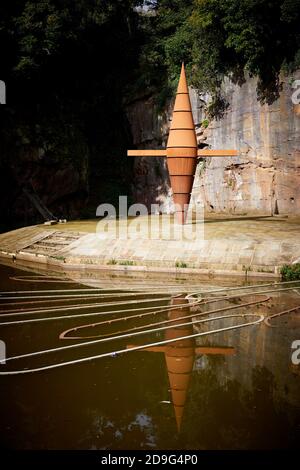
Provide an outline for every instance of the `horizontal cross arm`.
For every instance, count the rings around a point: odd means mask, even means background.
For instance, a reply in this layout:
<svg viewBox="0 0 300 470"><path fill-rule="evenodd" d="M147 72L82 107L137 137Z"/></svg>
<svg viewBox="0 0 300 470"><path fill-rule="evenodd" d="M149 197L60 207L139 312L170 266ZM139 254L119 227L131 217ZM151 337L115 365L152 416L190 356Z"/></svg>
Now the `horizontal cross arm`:
<svg viewBox="0 0 300 470"><path fill-rule="evenodd" d="M142 157L166 157L167 155L166 150L128 150L127 152L127 156Z"/></svg>
<svg viewBox="0 0 300 470"><path fill-rule="evenodd" d="M225 150L203 149L199 149L197 152L198 157L218 157L233 156L237 156L238 154L237 150L229 149L231 150ZM167 157L167 150L150 150L127 150L127 156L140 157ZM175 157L176 153L176 149L172 149ZM182 153L180 147L178 150L178 154Z"/></svg>
<svg viewBox="0 0 300 470"><path fill-rule="evenodd" d="M198 157L214 157L233 156L237 156L238 154L237 150L223 150L203 149L199 149L197 153Z"/></svg>

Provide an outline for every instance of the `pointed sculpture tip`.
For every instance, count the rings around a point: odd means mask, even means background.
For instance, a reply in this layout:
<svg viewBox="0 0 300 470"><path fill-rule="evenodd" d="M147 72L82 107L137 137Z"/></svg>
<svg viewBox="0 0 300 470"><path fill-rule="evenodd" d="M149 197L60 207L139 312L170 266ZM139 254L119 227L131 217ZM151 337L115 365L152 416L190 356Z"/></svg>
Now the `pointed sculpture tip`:
<svg viewBox="0 0 300 470"><path fill-rule="evenodd" d="M184 75L185 77L185 66L183 61L182 60L181 70L181 74L179 75L183 76Z"/></svg>
<svg viewBox="0 0 300 470"><path fill-rule="evenodd" d="M182 62L182 64L180 76L178 86L177 93L188 93L188 89L186 77L185 70L184 62Z"/></svg>

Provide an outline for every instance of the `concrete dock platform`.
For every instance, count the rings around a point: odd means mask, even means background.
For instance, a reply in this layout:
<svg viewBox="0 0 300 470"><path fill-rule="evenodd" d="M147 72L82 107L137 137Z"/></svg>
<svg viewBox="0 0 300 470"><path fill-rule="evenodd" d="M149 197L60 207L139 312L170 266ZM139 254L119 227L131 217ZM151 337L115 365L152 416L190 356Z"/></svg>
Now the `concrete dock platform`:
<svg viewBox="0 0 300 470"><path fill-rule="evenodd" d="M279 277L281 265L300 262L300 220L295 218L279 217L210 217L203 223L194 223L196 237L182 237L181 227L169 223L168 215L153 215L148 217L142 216L127 220L109 221L105 220L75 221L48 227L43 225L31 226L0 234L0 257L62 267L65 270L118 270L201 274L210 276L229 275L271 277Z"/></svg>

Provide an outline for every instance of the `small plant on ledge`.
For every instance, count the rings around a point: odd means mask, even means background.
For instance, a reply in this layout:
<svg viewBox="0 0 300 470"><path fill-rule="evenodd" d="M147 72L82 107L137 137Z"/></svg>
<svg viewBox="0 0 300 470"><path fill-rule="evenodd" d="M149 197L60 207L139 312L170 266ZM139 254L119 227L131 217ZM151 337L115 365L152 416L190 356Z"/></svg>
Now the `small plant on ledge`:
<svg viewBox="0 0 300 470"><path fill-rule="evenodd" d="M121 262L120 260L119 265L129 266L133 266L135 264L134 261L126 260L122 261Z"/></svg>
<svg viewBox="0 0 300 470"><path fill-rule="evenodd" d="M282 279L283 281L287 281L300 280L300 263L294 263L296 264L289 265L287 264L282 266L280 273L281 273Z"/></svg>
<svg viewBox="0 0 300 470"><path fill-rule="evenodd" d="M201 122L201 126L206 129L209 125L209 121L208 119L205 119Z"/></svg>
<svg viewBox="0 0 300 470"><path fill-rule="evenodd" d="M178 268L186 268L189 266L184 262L178 261L175 263L175 267Z"/></svg>

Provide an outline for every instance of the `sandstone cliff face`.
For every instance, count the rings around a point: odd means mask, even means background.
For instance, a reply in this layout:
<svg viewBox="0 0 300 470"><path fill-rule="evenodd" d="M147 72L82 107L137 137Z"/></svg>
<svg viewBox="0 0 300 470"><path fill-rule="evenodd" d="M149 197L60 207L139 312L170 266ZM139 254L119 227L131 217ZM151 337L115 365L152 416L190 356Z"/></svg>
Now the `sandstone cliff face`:
<svg viewBox="0 0 300 470"><path fill-rule="evenodd" d="M279 99L271 105L261 105L256 98L256 79L250 78L241 87L233 84L227 79L224 83L224 93L229 105L222 119L211 121L206 129L201 125L205 117L207 96L199 96L196 90L190 90L191 99L199 146L207 146L214 149L235 148L240 152L238 157L209 158L199 162L193 189L193 195L198 201L203 201L206 211L220 213L269 215L274 214L300 214L300 105L294 105L291 98L294 91L292 87L293 80L300 78L300 71L297 71L292 77L282 77L283 88ZM153 98L134 102L128 108L128 116L131 126L134 143L137 148L158 148L166 144L172 109L170 102L163 113L157 113ZM151 203L163 203L162 210L169 211L172 207L172 200L165 163L162 159L136 158L134 173L134 193L136 201L145 203L149 208Z"/></svg>

